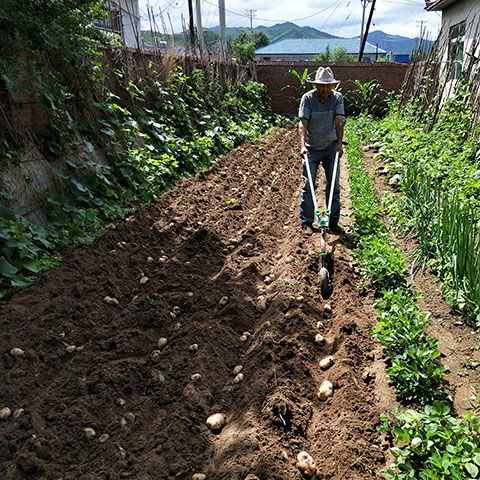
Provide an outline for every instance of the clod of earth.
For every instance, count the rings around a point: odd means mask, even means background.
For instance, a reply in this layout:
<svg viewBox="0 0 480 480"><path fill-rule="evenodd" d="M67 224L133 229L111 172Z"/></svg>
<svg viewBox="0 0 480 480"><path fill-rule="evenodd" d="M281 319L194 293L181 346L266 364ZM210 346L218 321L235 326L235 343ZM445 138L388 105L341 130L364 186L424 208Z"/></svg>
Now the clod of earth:
<svg viewBox="0 0 480 480"><path fill-rule="evenodd" d="M10 355L14 357L22 357L25 353L23 349L19 348L15 347L17 348L12 348L10 352Z"/></svg>
<svg viewBox="0 0 480 480"><path fill-rule="evenodd" d="M148 277L144 275L144 276L141 277L139 283L142 285L146 284L149 280L149 277Z"/></svg>
<svg viewBox="0 0 480 480"><path fill-rule="evenodd" d="M217 413L212 415L208 418L206 422L208 427L213 431L217 431L221 429L225 425L226 421L226 416L222 413Z"/></svg>
<svg viewBox="0 0 480 480"><path fill-rule="evenodd" d="M234 375L238 375L243 369L243 366L242 365L238 365L234 367L233 372Z"/></svg>
<svg viewBox="0 0 480 480"><path fill-rule="evenodd" d="M125 449L122 447L120 446L118 447L119 451L119 455L122 460L126 459L127 453Z"/></svg>
<svg viewBox="0 0 480 480"><path fill-rule="evenodd" d="M320 334L316 334L315 337L315 343L317 343L319 345L323 345L325 342L325 338Z"/></svg>
<svg viewBox="0 0 480 480"><path fill-rule="evenodd" d="M226 296L222 297L219 301L219 304L220 306L224 306L228 304L229 298Z"/></svg>
<svg viewBox="0 0 480 480"><path fill-rule="evenodd" d="M305 477L309 478L313 477L316 473L317 469L316 470L316 465L312 457L308 452L302 451L297 456L297 467L300 471Z"/></svg>
<svg viewBox="0 0 480 480"><path fill-rule="evenodd" d="M244 374L242 373L238 373L240 374L237 374L233 381L233 383L238 383L242 382L244 378Z"/></svg>
<svg viewBox="0 0 480 480"><path fill-rule="evenodd" d="M11 416L12 413L10 408L6 407L4 407L0 409L0 420L6 419Z"/></svg>
<svg viewBox="0 0 480 480"><path fill-rule="evenodd" d="M89 427L88 427L84 429L84 433L86 437L86 438L91 439L95 437L96 433L94 429Z"/></svg>
<svg viewBox="0 0 480 480"><path fill-rule="evenodd" d="M165 347L168 342L167 338L163 337L162 337L158 339L157 344L158 347L161 348Z"/></svg>
<svg viewBox="0 0 480 480"><path fill-rule="evenodd" d="M326 380L321 384L317 393L317 397L321 400L323 401L332 396L333 394L333 385L330 381Z"/></svg>
<svg viewBox="0 0 480 480"><path fill-rule="evenodd" d="M159 350L153 350L151 354L151 358L154 360L158 360L159 359L161 355L161 351Z"/></svg>
<svg viewBox="0 0 480 480"><path fill-rule="evenodd" d="M113 304L118 305L119 303L119 302L116 298L108 296L105 296L103 300L105 303L109 304Z"/></svg>
<svg viewBox="0 0 480 480"><path fill-rule="evenodd" d="M121 406L125 406L126 405L126 401L122 398L120 397L119 396L116 400L117 405Z"/></svg>
<svg viewBox="0 0 480 480"><path fill-rule="evenodd" d="M191 479L194 480L206 480L206 475L202 473L196 473L192 475Z"/></svg>
<svg viewBox="0 0 480 480"><path fill-rule="evenodd" d="M189 350L193 352L196 352L197 351L199 347L198 344L193 344L189 346Z"/></svg>
<svg viewBox="0 0 480 480"><path fill-rule="evenodd" d="M129 421L133 423L135 421L136 417L136 415L132 412L128 412L125 414L125 418Z"/></svg>
<svg viewBox="0 0 480 480"><path fill-rule="evenodd" d="M111 435L104 433L106 434L102 434L99 438L98 440L99 442L100 443L104 443L109 440L110 436Z"/></svg>
<svg viewBox="0 0 480 480"><path fill-rule="evenodd" d="M333 358L332 356L328 356L319 361L319 365L321 369L325 370L329 368L333 363Z"/></svg>

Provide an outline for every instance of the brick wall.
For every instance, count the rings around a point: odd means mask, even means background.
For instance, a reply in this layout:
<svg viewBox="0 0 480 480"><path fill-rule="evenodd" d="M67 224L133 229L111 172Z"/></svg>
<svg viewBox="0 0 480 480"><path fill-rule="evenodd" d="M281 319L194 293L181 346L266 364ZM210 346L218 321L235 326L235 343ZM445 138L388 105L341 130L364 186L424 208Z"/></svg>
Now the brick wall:
<svg viewBox="0 0 480 480"><path fill-rule="evenodd" d="M350 63L344 62L332 63L310 62L258 62L254 64L256 80L267 85L268 92L272 100L273 111L280 114L297 114L300 96L295 88L284 88L290 86L299 86L298 80L288 72L293 69L301 73L305 68L314 73L319 66L330 66L336 79L341 81L339 88L341 92L345 94L355 88L354 84L348 80L358 80L363 83L374 79L380 82L385 91L399 91L405 79L406 73L409 68L408 64L394 63Z"/></svg>

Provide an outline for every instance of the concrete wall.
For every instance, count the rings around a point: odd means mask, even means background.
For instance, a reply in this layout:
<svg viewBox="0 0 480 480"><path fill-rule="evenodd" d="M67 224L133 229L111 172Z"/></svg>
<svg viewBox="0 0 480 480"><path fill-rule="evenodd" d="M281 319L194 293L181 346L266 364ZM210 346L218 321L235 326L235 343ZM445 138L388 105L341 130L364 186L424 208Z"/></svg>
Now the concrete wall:
<svg viewBox="0 0 480 480"><path fill-rule="evenodd" d="M120 0L119 5L121 9L123 34L124 42L127 47L138 48L141 46L141 31L139 7L138 0Z"/></svg>
<svg viewBox="0 0 480 480"><path fill-rule="evenodd" d="M260 62L255 64L255 73L258 81L267 85L268 92L271 98L274 111L281 114L297 114L300 97L296 89L288 86L299 86L298 80L288 71L292 69L302 73L306 67L313 73L320 66L330 66L336 79L341 81L339 88L341 92L345 93L355 88L354 84L348 80L358 80L364 83L374 79L378 81L386 91L397 91L402 87L409 65L397 63L348 63L286 62Z"/></svg>

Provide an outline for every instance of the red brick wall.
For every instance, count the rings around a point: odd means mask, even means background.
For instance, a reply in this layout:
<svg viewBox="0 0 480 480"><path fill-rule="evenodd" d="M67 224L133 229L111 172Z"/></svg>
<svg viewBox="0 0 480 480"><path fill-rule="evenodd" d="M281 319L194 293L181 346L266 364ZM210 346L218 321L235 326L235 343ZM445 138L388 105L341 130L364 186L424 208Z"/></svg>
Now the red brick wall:
<svg viewBox="0 0 480 480"><path fill-rule="evenodd" d="M387 91L398 91L404 82L406 73L408 69L408 64L394 63L348 63L344 62L332 63L310 62L258 62L254 64L256 80L267 85L268 92L272 100L273 111L280 114L298 114L299 95L295 88L284 88L290 85L299 87L299 82L288 71L293 69L302 74L305 68L314 73L319 66L330 66L336 79L341 81L339 87L341 92L345 93L355 88L354 84L348 80L358 80L363 83L374 79L380 82L383 89Z"/></svg>

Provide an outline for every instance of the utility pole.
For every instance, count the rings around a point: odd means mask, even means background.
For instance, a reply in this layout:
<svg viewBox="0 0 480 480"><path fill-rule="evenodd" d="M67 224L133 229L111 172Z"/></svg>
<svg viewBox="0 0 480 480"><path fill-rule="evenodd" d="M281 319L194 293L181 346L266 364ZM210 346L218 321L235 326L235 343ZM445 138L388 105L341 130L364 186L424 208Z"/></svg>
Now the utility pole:
<svg viewBox="0 0 480 480"><path fill-rule="evenodd" d="M363 36L359 54L359 58L358 61L361 62L362 60L366 42L366 38L367 39L370 26L373 15L373 13L375 6L376 0L373 0L366 26L365 32Z"/></svg>
<svg viewBox="0 0 480 480"><path fill-rule="evenodd" d="M362 20L361 24L360 41L360 46L362 45L364 33L364 25L366 6L367 8L368 3L372 1L373 0L361 0L362 10ZM359 54L359 62L360 60L360 52Z"/></svg>
<svg viewBox="0 0 480 480"><path fill-rule="evenodd" d="M190 48L192 53L193 53L195 46L195 33L194 28L193 11L192 0L188 0L189 20L190 43Z"/></svg>
<svg viewBox="0 0 480 480"><path fill-rule="evenodd" d="M250 29L253 30L253 19L254 17L255 19L257 10L251 9L247 9L245 10L247 14L247 15L250 19Z"/></svg>
<svg viewBox="0 0 480 480"><path fill-rule="evenodd" d="M226 61L227 54L226 49L226 31L225 8L225 0L219 0L218 5L219 3L219 16L220 36L219 40L220 52L220 61Z"/></svg>
<svg viewBox="0 0 480 480"><path fill-rule="evenodd" d="M197 35L199 46L200 53L200 57L203 58L205 53L205 48L203 30L202 26L201 9L201 4L200 0L195 0L196 25L197 29Z"/></svg>

